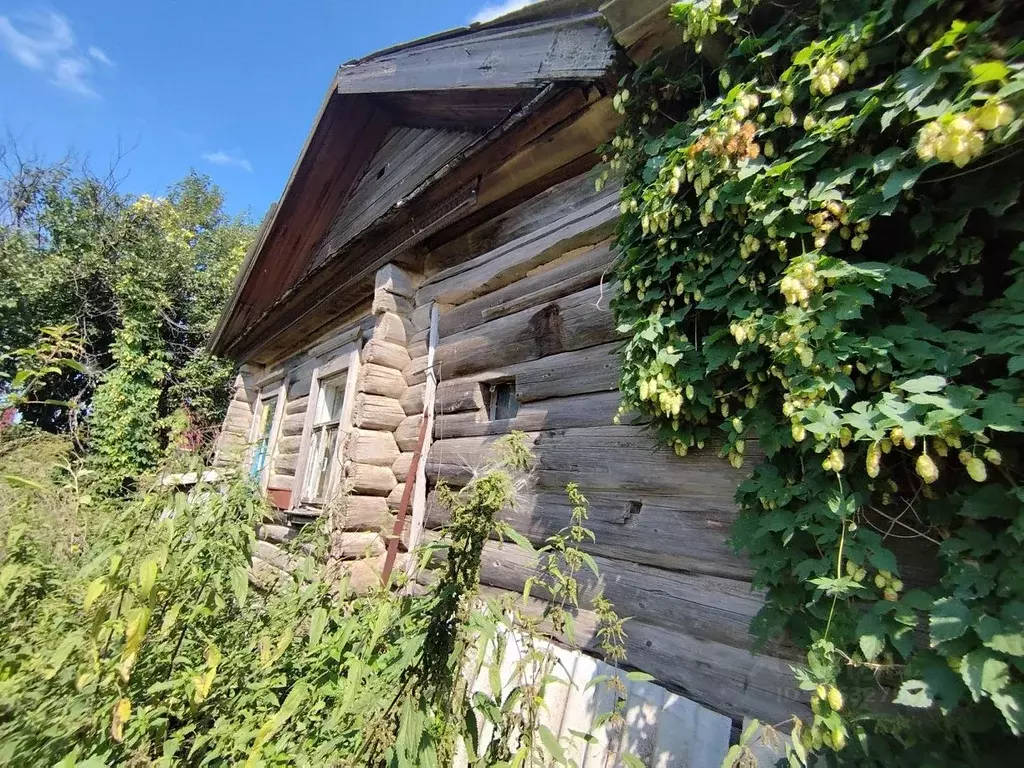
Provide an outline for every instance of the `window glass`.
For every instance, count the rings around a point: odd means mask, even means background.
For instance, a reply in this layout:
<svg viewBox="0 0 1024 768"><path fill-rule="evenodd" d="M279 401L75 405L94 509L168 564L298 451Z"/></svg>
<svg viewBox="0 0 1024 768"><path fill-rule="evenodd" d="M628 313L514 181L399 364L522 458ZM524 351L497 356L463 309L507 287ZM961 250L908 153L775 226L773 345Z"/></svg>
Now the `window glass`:
<svg viewBox="0 0 1024 768"><path fill-rule="evenodd" d="M332 466L335 462L341 413L343 409L344 393L344 379L321 382L317 400L307 470L304 485L306 499L312 501L323 501L329 490Z"/></svg>
<svg viewBox="0 0 1024 768"><path fill-rule="evenodd" d="M514 380L496 382L488 385L487 398L489 420L498 420L514 418L517 414L519 405L517 399Z"/></svg>
<svg viewBox="0 0 1024 768"><path fill-rule="evenodd" d="M253 456L250 468L250 476L254 479L260 479L268 462L269 446L273 431L273 423L277 405L277 396L260 399L257 417L259 418L256 437L253 449Z"/></svg>

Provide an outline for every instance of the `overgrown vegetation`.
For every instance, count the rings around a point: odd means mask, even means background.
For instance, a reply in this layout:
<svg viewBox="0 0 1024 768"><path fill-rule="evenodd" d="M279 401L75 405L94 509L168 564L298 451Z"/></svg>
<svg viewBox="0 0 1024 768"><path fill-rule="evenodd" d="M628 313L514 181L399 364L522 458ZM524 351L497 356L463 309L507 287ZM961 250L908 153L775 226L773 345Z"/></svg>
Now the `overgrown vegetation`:
<svg viewBox="0 0 1024 768"><path fill-rule="evenodd" d="M107 491L119 491L123 482L156 466L168 444L200 445L206 433L218 425L226 407L232 363L208 356L204 348L254 230L247 221L224 213L222 193L205 177L191 174L171 188L166 198L134 197L118 193L115 176L99 177L67 160L54 164L23 158L11 144L0 148L0 353L32 346L41 327L61 327L78 335L82 344L81 368L51 375L36 402L18 405L21 417L50 431L75 430L85 415L87 429L75 433L89 445L91 459ZM15 355L0 370L13 377L18 362Z"/></svg>
<svg viewBox="0 0 1024 768"><path fill-rule="evenodd" d="M495 516L512 502L517 481L530 458L517 435L506 439L503 453L462 491L441 491L452 521L423 556L444 559L436 583L427 590L378 591L361 598L325 577L314 557L269 590L253 590L249 578L255 526L266 513L254 488L225 480L184 491L158 481L129 498L89 500L81 494L73 465L64 465L66 440L17 426L0 433L0 486L4 540L0 567L0 765L329 765L448 766L457 750L468 756L470 765L571 765L558 738L539 721L545 690L555 684L550 659L536 637L547 616L524 618L515 600L483 601L478 592L482 543L503 526ZM556 598L549 611L575 607L576 585L572 563L587 559L573 545L587 536L585 500L577 492L574 520L546 549L547 569ZM621 656L621 622L606 607L603 627L610 652ZM531 649L516 661L510 680L500 672L509 638ZM493 682L488 692L471 686L482 668ZM33 463L30 454L50 445L54 455Z"/></svg>
<svg viewBox="0 0 1024 768"><path fill-rule="evenodd" d="M808 653L797 679L811 697L813 717L794 724L788 755L792 765L814 762L813 751L848 764L986 764L1018 748L1024 721L1024 501L1019 483L1024 409L1024 252L1020 238L1024 64L1018 4L891 0L811 1L778 4L741 0L693 0L672 6L685 45L624 79L614 101L626 119L608 151L609 170L625 169L614 313L629 336L621 385L625 408L641 410L678 454L713 446L736 467L753 458L753 476L741 485L734 543L750 555L769 601L755 623L763 637L785 632Z"/></svg>

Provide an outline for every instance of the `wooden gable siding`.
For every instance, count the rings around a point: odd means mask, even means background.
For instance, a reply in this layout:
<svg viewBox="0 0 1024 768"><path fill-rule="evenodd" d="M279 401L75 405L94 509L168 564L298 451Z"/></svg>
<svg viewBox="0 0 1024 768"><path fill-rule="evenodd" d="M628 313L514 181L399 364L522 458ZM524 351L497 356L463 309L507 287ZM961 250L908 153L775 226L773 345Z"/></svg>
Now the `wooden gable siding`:
<svg viewBox="0 0 1024 768"><path fill-rule="evenodd" d="M527 103L537 95L538 89L533 88L492 90L480 89L458 91L445 90L406 92L376 95L376 100L392 114L397 124L414 127L429 128L445 128L453 130L477 129L483 131L497 125L519 107Z"/></svg>
<svg viewBox="0 0 1024 768"><path fill-rule="evenodd" d="M600 14L586 14L570 19L560 19L509 26L493 27L404 48L346 65L339 70L338 93L384 93L442 89L446 90L518 88L540 87L549 83L568 80L584 81L602 78L612 62L615 50L611 35Z"/></svg>
<svg viewBox="0 0 1024 768"><path fill-rule="evenodd" d="M240 294L235 313L222 334L227 338L236 337L270 308L273 304L305 271L307 259L351 187L359 177L383 139L390 124L390 117L369 99L350 97L329 101L323 123L327 128L322 134L313 136L301 166L295 173L293 186L276 211L265 240Z"/></svg>
<svg viewBox="0 0 1024 768"><path fill-rule="evenodd" d="M410 194L401 206L394 206L345 246L343 257L333 254L306 280L301 281L258 320L233 337L225 333L226 343L217 350L233 358L263 361L279 357L325 327L365 296L376 269L395 258L398 253L436 233L451 222L437 220L437 210L447 211L478 183L498 174L486 195L476 195L469 202L470 210L497 215L520 190L534 188L534 195L550 183L546 179L568 168L583 170L597 162L595 133L601 132L603 141L609 137L620 117L611 108L611 98L594 86L548 89L536 99L544 106L528 106L458 154ZM540 144L551 148L551 156L535 155L533 164L508 166L507 160Z"/></svg>
<svg viewBox="0 0 1024 768"><path fill-rule="evenodd" d="M393 128L366 167L366 171L336 212L329 231L309 261L308 269L314 269L396 204L457 153L467 147L479 137L474 132L402 126Z"/></svg>

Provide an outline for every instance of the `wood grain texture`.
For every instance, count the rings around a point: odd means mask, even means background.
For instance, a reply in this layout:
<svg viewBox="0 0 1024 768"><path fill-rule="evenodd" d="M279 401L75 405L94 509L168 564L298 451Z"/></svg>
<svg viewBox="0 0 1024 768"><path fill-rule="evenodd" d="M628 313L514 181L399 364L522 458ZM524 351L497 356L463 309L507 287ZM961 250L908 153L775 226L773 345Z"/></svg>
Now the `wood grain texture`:
<svg viewBox="0 0 1024 768"><path fill-rule="evenodd" d="M385 497L397 486L397 481L390 467L385 467L351 462L346 462L345 474L346 484L352 494Z"/></svg>
<svg viewBox="0 0 1024 768"><path fill-rule="evenodd" d="M407 387L405 380L400 370L373 363L368 363L363 366L358 386L358 392L387 397L393 399L398 400L405 394Z"/></svg>
<svg viewBox="0 0 1024 768"><path fill-rule="evenodd" d="M337 514L335 519L340 530L350 530L377 531L383 529L389 529L393 521L393 517L388 507L385 497L350 494L345 497L342 509Z"/></svg>
<svg viewBox="0 0 1024 768"><path fill-rule="evenodd" d="M610 342L616 339L611 313L606 300L597 304L603 293L599 285L556 300L541 307L531 308L481 324L470 330L442 337L437 350L436 359L442 377L456 377Z"/></svg>
<svg viewBox="0 0 1024 768"><path fill-rule="evenodd" d="M533 88L561 80L584 80L601 78L612 62L614 53L611 37L599 13L569 18L492 28L413 46L344 66L338 71L337 86L338 93L388 93L429 90Z"/></svg>
<svg viewBox="0 0 1024 768"><path fill-rule="evenodd" d="M514 430L531 432L578 427L591 427L611 425L621 403L618 391L612 391L536 401L521 405L515 417L507 419L488 419L484 411L473 411L448 415L437 413L434 429L435 438L454 438L505 434ZM634 420L627 414L622 417L622 423L629 424Z"/></svg>
<svg viewBox="0 0 1024 768"><path fill-rule="evenodd" d="M433 300L443 304L460 304L523 278L532 270L573 249L600 242L608 238L618 218L618 192L600 198L560 219L500 247L440 272L424 282L417 291L417 304Z"/></svg>
<svg viewBox="0 0 1024 768"><path fill-rule="evenodd" d="M405 413L397 399L364 393L356 396L353 412L353 424L357 427L368 430L382 430L390 433L398 427L406 417Z"/></svg>
<svg viewBox="0 0 1024 768"><path fill-rule="evenodd" d="M733 497L738 484L746 476L747 470L732 468L725 459L719 458L713 448L692 452L682 460L671 450L662 446L645 428L637 426L598 426L526 433L525 443L534 452L536 459L533 474L539 487L562 489L569 482L577 482L588 493L603 491L625 491L677 496L700 501L703 509L730 512L734 509ZM483 466L497 436L443 439L434 443L426 466L431 478L443 477L460 484L468 480L467 466ZM748 448L748 467L756 465L761 455L759 447L752 440Z"/></svg>
<svg viewBox="0 0 1024 768"><path fill-rule="evenodd" d="M355 428L350 434L346 444L346 457L355 462L365 464L373 464L390 467L401 454L391 431L385 431Z"/></svg>
<svg viewBox="0 0 1024 768"><path fill-rule="evenodd" d="M372 338L363 349L362 360L364 364L376 364L395 369L400 371L410 363L410 357L404 346Z"/></svg>

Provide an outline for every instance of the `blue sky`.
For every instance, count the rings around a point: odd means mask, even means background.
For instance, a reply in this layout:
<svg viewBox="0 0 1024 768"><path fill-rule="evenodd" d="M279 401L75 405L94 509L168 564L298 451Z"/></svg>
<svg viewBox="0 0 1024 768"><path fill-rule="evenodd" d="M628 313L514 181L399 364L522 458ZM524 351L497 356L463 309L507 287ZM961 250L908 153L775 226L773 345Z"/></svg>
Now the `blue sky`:
<svg viewBox="0 0 1024 768"><path fill-rule="evenodd" d="M230 212L249 212L258 220L280 193L335 70L343 62L393 44L457 26L527 4L522 0L321 0L145 0L138 2L107 0L0 0L0 124L16 138L20 149L55 159L72 150L96 171L106 172L116 157L123 192L159 194L192 168L208 174L224 189Z"/></svg>

